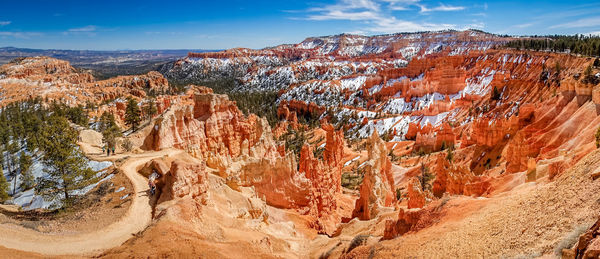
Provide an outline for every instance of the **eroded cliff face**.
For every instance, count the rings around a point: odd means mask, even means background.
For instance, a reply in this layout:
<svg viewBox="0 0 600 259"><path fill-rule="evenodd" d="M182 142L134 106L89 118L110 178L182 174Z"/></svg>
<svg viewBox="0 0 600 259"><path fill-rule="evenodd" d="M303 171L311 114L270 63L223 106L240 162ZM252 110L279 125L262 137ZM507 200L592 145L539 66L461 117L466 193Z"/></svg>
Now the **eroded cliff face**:
<svg viewBox="0 0 600 259"><path fill-rule="evenodd" d="M142 98L146 97L146 91L153 91L157 93L164 93L168 88L168 82L160 73L153 71L144 75L124 76L98 81L89 73L73 68L69 62L47 57L28 57L0 66L0 84L3 88L3 98L0 105L22 100L39 97L50 101L55 100L74 106L90 102L98 104L104 101L131 96Z"/></svg>
<svg viewBox="0 0 600 259"><path fill-rule="evenodd" d="M282 122L272 131L265 119L253 115L245 116L226 95L214 94L210 88L193 86L183 95L161 95L156 98L158 115L147 130L135 133L143 137L142 150L155 151L174 148L186 151L189 156L152 161L141 172L147 176L149 168L157 170L161 176L155 210L156 232L192 223L193 232L212 242L238 242L246 247L260 246L261 256L276 250L281 256L300 255L310 239L328 251L346 250L346 244L360 233L392 239L431 227L461 220L461 211L486 211L485 206L510 195L534 192L569 179L563 176L595 149L594 136L599 126L600 91L577 77L593 60L569 55L490 48L509 39L469 32L430 33L365 37L346 35L306 39L303 43L262 50L236 49L217 53L191 54L176 63L166 74L205 77L221 73L240 73L241 91L249 89L279 91L277 114ZM123 118L126 105L123 97L132 96L143 103L148 100L146 91L164 92L168 84L157 72L97 81L89 74L72 68L67 62L46 58L30 58L0 67L0 83L4 89L2 103L35 96L64 101L71 105L117 99L90 113L98 116L105 110ZM277 140L288 128L305 130L315 136L302 145L298 154L287 151L284 143ZM298 117L307 114L322 119L320 128L312 129L298 121ZM239 227L257 239L247 243L237 234ZM150 232L147 243L162 239L154 232ZM358 179L356 185L342 185L342 180ZM488 221L489 211L473 222ZM443 231L460 231L444 225Z"/></svg>
<svg viewBox="0 0 600 259"><path fill-rule="evenodd" d="M245 187L253 187L260 198L270 205L279 208L294 209L313 218L312 227L324 233L333 234L341 216L337 212L336 198L341 191L341 176L343 152L345 143L342 133L323 121L323 129L325 133L325 144L321 159L313 156L313 146L306 145L302 148L298 162L293 154L282 151L280 144L276 142L269 126L265 119L251 115L247 117L242 114L234 103L228 100L227 96L214 94L207 88L195 87L186 98L176 105L171 106L161 117L157 118L152 129L145 139L142 148L152 150L175 148L185 150L193 156L204 161L213 172L223 178L228 186L235 190Z"/></svg>
<svg viewBox="0 0 600 259"><path fill-rule="evenodd" d="M391 162L388 156L388 152L383 141L379 137L376 130L369 139L367 144L368 152L368 160L365 166L365 172L363 180L360 186L360 195L356 202L352 217L357 217L362 220L368 220L377 216L382 207L391 207L395 199L394 179L391 172Z"/></svg>

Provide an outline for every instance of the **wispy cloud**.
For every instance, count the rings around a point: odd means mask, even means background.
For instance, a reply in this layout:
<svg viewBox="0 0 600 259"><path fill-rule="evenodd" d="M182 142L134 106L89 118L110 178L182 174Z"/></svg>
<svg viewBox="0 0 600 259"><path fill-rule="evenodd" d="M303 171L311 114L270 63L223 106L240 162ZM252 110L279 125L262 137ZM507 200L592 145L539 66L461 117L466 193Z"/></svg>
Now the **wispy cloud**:
<svg viewBox="0 0 600 259"><path fill-rule="evenodd" d="M457 6L447 5L440 3L440 5L436 7L430 8L429 8L424 5L417 5L421 8L420 13L427 13L437 11L458 11L463 10L466 8L462 6Z"/></svg>
<svg viewBox="0 0 600 259"><path fill-rule="evenodd" d="M513 27L521 29L530 27L535 24L533 23L525 23L523 24L518 24L513 26Z"/></svg>
<svg viewBox="0 0 600 259"><path fill-rule="evenodd" d="M485 23L483 22L477 21L473 21L475 22L466 25L461 28L461 29L465 30L470 29L484 29L485 27Z"/></svg>
<svg viewBox="0 0 600 259"><path fill-rule="evenodd" d="M96 31L97 27L94 25L88 25L88 26L76 28L72 28L67 31L69 32L91 32Z"/></svg>
<svg viewBox="0 0 600 259"><path fill-rule="evenodd" d="M600 17L588 17L590 18L585 18L576 20L574 21L561 24L554 25L549 28L578 28L591 27L600 26Z"/></svg>
<svg viewBox="0 0 600 259"><path fill-rule="evenodd" d="M9 37L21 39L29 39L33 37L42 36L43 34L44 33L34 32L24 32L4 31L0 31L0 37Z"/></svg>
<svg viewBox="0 0 600 259"><path fill-rule="evenodd" d="M409 10L410 8L410 6L414 5L420 2L420 0L381 0L384 2L389 4L390 5L386 7L391 10L398 11Z"/></svg>
<svg viewBox="0 0 600 259"><path fill-rule="evenodd" d="M66 31L63 32L63 35L84 35L92 37L92 36L96 36L96 33L98 29L98 27L94 25L86 25L88 26L81 27L71 28Z"/></svg>
<svg viewBox="0 0 600 259"><path fill-rule="evenodd" d="M440 3L439 6L429 8L427 6L420 4L420 0L340 0L333 4L310 8L304 11L307 15L301 19L316 21L339 20L353 21L362 23L363 28L351 32L359 34L372 33L388 33L401 32L424 31L451 29L455 29L459 27L455 24L441 23L434 23L423 21L411 21L402 19L392 14L392 11L398 11L413 10L422 14L440 11L457 11L466 9L462 6L456 6ZM472 28L483 28L483 22L469 25ZM289 13L296 13L290 10Z"/></svg>
<svg viewBox="0 0 600 259"><path fill-rule="evenodd" d="M0 26L4 26L8 25L12 23L11 21L0 21Z"/></svg>

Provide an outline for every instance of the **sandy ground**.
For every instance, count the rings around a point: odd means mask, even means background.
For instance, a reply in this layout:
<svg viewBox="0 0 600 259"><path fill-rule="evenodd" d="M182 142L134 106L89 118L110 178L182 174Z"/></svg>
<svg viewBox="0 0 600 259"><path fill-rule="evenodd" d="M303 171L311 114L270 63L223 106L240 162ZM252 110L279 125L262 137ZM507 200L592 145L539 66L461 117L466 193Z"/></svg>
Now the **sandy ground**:
<svg viewBox="0 0 600 259"><path fill-rule="evenodd" d="M574 238L597 220L600 207L600 180L593 181L589 175L600 167L600 151L594 151L572 168L563 173L557 180L546 184L527 183L510 192L504 193L488 199L480 197L476 203L459 197L448 204L460 207L447 214L436 224L428 228L388 241L384 241L372 246L375 257L380 258L416 257L423 258L435 258L456 257L461 258L536 257L545 255L556 256L563 247L574 244Z"/></svg>
<svg viewBox="0 0 600 259"><path fill-rule="evenodd" d="M164 151L141 154L128 157L121 167L124 173L132 182L135 194L129 210L123 218L103 229L96 231L85 233L69 235L46 234L36 231L11 224L0 224L0 230L3 234L0 237L0 245L12 249L49 255L57 255L84 254L91 255L110 248L120 245L129 239L135 234L144 230L151 221L151 208L149 205L147 179L137 173L137 168L147 162L154 158L171 155L175 155L181 152L177 150L164 150ZM124 158L124 155L110 157L112 159Z"/></svg>

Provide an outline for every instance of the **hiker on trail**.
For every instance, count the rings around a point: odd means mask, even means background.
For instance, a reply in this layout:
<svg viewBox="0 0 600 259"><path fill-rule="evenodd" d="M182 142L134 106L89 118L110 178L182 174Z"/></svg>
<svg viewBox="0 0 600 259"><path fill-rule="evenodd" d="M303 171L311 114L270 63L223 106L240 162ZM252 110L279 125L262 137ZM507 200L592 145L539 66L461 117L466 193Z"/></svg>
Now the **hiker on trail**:
<svg viewBox="0 0 600 259"><path fill-rule="evenodd" d="M152 196L155 194L156 190L156 185L155 183L157 178L161 177L160 176L154 169L152 173L149 177L149 180L148 185L149 183L150 192Z"/></svg>
<svg viewBox="0 0 600 259"><path fill-rule="evenodd" d="M110 148L107 147L107 151L106 149L107 153L107 156L110 156Z"/></svg>
<svg viewBox="0 0 600 259"><path fill-rule="evenodd" d="M115 155L115 148L113 145L112 150L112 154Z"/></svg>
<svg viewBox="0 0 600 259"><path fill-rule="evenodd" d="M106 146L104 146L106 145L102 146L102 153L104 153L105 152Z"/></svg>

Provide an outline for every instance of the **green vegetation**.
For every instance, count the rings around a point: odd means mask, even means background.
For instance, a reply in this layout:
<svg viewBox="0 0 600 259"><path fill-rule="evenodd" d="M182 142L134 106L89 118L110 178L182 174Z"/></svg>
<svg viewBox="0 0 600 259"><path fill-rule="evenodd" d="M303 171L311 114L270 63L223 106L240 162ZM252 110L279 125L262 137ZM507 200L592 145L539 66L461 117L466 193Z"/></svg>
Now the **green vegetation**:
<svg viewBox="0 0 600 259"><path fill-rule="evenodd" d="M121 146L125 151L129 152L133 150L133 144L130 139L126 138L121 144Z"/></svg>
<svg viewBox="0 0 600 259"><path fill-rule="evenodd" d="M500 100L501 96L501 94L495 85L493 88L493 90L491 94L491 98L492 100L496 100L496 101Z"/></svg>
<svg viewBox="0 0 600 259"><path fill-rule="evenodd" d="M49 177L40 179L35 191L49 200L54 200L61 194L65 196L62 199L64 205L69 206L72 201L71 191L80 189L92 183L95 179L94 171L89 168L83 155L78 151L77 140L78 134L76 130L71 128L66 118L55 115L49 117L42 133L43 138L40 148L43 153L42 157L46 172Z"/></svg>
<svg viewBox="0 0 600 259"><path fill-rule="evenodd" d="M238 107L246 116L251 113L255 114L260 117L265 117L272 128L276 125L278 121L277 114L277 106L276 102L279 95L275 92L265 91L267 92L231 92L227 93L231 101L235 101Z"/></svg>
<svg viewBox="0 0 600 259"><path fill-rule="evenodd" d="M599 83L599 80L594 74L592 66L591 65L587 67L586 68L583 72L583 78L580 80L584 83L588 84L592 84L594 85Z"/></svg>
<svg viewBox="0 0 600 259"><path fill-rule="evenodd" d="M298 157L299 157L302 146L304 145L308 138L307 139L306 133L304 129L300 127L299 130L295 130L290 127L288 127L288 131L280 137L279 141L285 141L285 145L286 149L287 152L291 151Z"/></svg>
<svg viewBox="0 0 600 259"><path fill-rule="evenodd" d="M208 87L218 94L224 94L228 95L230 100L235 101L239 109L246 115L253 113L260 117L265 117L272 128L277 124L278 120L277 115L277 103L278 93L274 91L236 91L238 83L234 76L227 77L213 80L189 81L176 81L170 80L169 84L173 93L181 93L185 91L185 87L191 84Z"/></svg>
<svg viewBox="0 0 600 259"><path fill-rule="evenodd" d="M428 167L427 167L423 164L421 164L420 172L421 170L421 172L417 177L419 181L421 188L423 191L427 190L431 190L432 186L430 182L435 178L433 174L430 171Z"/></svg>
<svg viewBox="0 0 600 259"><path fill-rule="evenodd" d="M11 178L13 189L25 190L35 187L37 193L49 199L55 199L61 194L66 201L62 204L68 205L71 198L70 191L81 188L94 180L94 172L87 167L87 162L80 152L76 144L78 137L77 131L71 127L71 123L76 123L86 127L89 120L87 113L83 107L69 107L63 104L54 102L47 106L42 104L40 98L25 101L12 103L4 107L0 113L0 151L5 151L4 156L0 156L0 170L5 171ZM49 174L48 178L36 180L31 171L33 156L40 157ZM8 181L0 172L0 201L7 200ZM16 186L18 177L22 180L20 186Z"/></svg>
<svg viewBox="0 0 600 259"><path fill-rule="evenodd" d="M10 197L8 193L8 190L9 186L7 181L3 173L2 168L1 166L0 168L0 203L4 202L5 201Z"/></svg>
<svg viewBox="0 0 600 259"><path fill-rule="evenodd" d="M101 116L98 123L98 130L102 133L103 137L103 142L107 144L107 148L111 149L116 147L116 139L122 136L121 130L118 126L115 121L114 115L112 113L104 112Z"/></svg>
<svg viewBox="0 0 600 259"><path fill-rule="evenodd" d="M75 107L70 107L62 103L53 102L51 105L51 109L56 115L66 117L71 122L84 127L87 127L89 122L89 118L87 113L84 108L80 105Z"/></svg>
<svg viewBox="0 0 600 259"><path fill-rule="evenodd" d="M143 112L145 119L150 120L151 120L153 116L157 114L158 110L157 109L156 102L154 99L150 99L148 102L147 101L143 107Z"/></svg>
<svg viewBox="0 0 600 259"><path fill-rule="evenodd" d="M450 145L446 150L447 152L446 158L451 164L453 161L454 156L453 153L454 149L454 145Z"/></svg>
<svg viewBox="0 0 600 259"><path fill-rule="evenodd" d="M511 48L540 51L566 52L568 49L571 53L591 56L600 56L600 36L594 36L590 35L588 36L580 34L570 36L562 35L536 36L508 42L505 46Z"/></svg>
<svg viewBox="0 0 600 259"><path fill-rule="evenodd" d="M23 190L27 190L33 187L35 179L30 169L32 165L32 161L31 156L23 152L22 152L19 159L19 167L20 173L22 180L20 187Z"/></svg>
<svg viewBox="0 0 600 259"><path fill-rule="evenodd" d="M125 123L130 126L133 132L135 132L138 126L141 121L141 111L136 100L130 97L131 98L128 98L127 104L125 112Z"/></svg>
<svg viewBox="0 0 600 259"><path fill-rule="evenodd" d="M402 201L404 195L403 194L404 187L400 188L396 188L395 194L396 192L396 198L398 202Z"/></svg>

